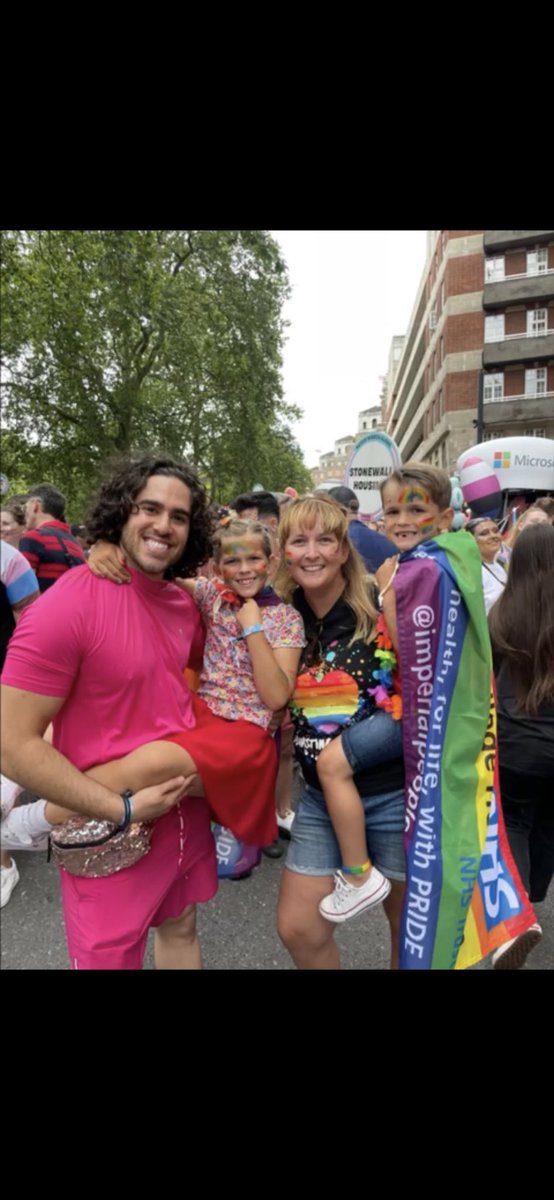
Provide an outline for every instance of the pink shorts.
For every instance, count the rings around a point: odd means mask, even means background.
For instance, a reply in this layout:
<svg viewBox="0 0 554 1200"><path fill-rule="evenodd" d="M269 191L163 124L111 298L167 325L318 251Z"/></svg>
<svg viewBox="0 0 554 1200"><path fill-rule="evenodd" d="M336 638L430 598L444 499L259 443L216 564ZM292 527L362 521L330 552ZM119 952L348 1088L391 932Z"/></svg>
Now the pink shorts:
<svg viewBox="0 0 554 1200"><path fill-rule="evenodd" d="M179 917L187 906L212 899L217 890L217 866L206 801L202 798L189 797L156 821L149 853L135 865L106 878L90 879L70 875L60 866L63 905L68 947L72 969L101 970L138 970L142 968L149 927L158 927L168 919Z"/></svg>

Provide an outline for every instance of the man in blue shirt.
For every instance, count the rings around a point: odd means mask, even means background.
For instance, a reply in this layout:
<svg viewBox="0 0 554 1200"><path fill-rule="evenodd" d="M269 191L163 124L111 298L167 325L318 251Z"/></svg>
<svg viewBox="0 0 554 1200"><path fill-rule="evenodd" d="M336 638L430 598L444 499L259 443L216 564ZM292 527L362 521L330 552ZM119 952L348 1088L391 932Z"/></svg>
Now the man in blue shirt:
<svg viewBox="0 0 554 1200"><path fill-rule="evenodd" d="M388 558L398 553L396 547L382 534L369 529L364 524L357 516L359 509L359 503L354 491L344 485L330 488L328 494L347 510L349 521L348 532L350 540L363 559L369 572L375 573L379 566Z"/></svg>

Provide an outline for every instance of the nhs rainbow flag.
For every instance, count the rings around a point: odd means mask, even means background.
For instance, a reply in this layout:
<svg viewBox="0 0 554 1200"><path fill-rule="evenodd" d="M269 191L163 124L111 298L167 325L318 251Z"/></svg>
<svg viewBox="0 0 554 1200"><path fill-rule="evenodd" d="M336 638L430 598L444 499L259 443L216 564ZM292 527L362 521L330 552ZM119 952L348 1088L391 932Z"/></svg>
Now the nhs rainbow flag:
<svg viewBox="0 0 554 1200"><path fill-rule="evenodd" d="M403 735L405 766L407 885L401 932L400 966L404 969L458 969L472 966L510 938L528 929L536 919L509 849L501 810L496 757L496 713L492 675L492 658L483 598L480 553L471 535L463 531L441 535L402 555L395 581L403 703Z"/></svg>

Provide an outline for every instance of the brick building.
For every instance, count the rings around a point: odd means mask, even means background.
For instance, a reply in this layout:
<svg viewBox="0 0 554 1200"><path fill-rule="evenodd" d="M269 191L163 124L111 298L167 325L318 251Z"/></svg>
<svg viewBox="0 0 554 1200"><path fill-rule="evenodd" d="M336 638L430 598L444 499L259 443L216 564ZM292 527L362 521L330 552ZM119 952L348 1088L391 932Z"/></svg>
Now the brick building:
<svg viewBox="0 0 554 1200"><path fill-rule="evenodd" d="M384 429L397 442L403 462L413 457L453 471L459 455L476 443L500 437L523 436L554 437L554 231L448 231L428 232L427 258L406 334L392 339L381 405L359 412L357 436L337 440L334 450L323 455L312 474L315 486L342 479L349 454L357 441L373 428Z"/></svg>
<svg viewBox="0 0 554 1200"><path fill-rule="evenodd" d="M485 312L483 362L483 438L518 435L554 437L554 231L484 231L485 269L483 307Z"/></svg>
<svg viewBox="0 0 554 1200"><path fill-rule="evenodd" d="M554 436L554 231L430 231L427 260L399 360L389 364L384 401L385 429L397 442L403 460L418 458L452 470L460 453L478 441L503 436Z"/></svg>

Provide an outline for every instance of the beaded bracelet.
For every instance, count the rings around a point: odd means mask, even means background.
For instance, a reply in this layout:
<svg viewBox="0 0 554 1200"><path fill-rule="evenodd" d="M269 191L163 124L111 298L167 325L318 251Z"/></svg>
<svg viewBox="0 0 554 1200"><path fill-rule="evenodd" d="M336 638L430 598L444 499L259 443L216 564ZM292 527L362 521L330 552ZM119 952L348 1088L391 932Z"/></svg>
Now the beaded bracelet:
<svg viewBox="0 0 554 1200"><path fill-rule="evenodd" d="M133 794L131 790L126 790L121 795L124 805L124 814L122 819L116 827L118 831L124 831L128 826L132 820L133 812L132 798Z"/></svg>
<svg viewBox="0 0 554 1200"><path fill-rule="evenodd" d="M242 637L245 638L252 634L256 633L263 632L263 628L262 624L258 623L247 627L242 630Z"/></svg>

